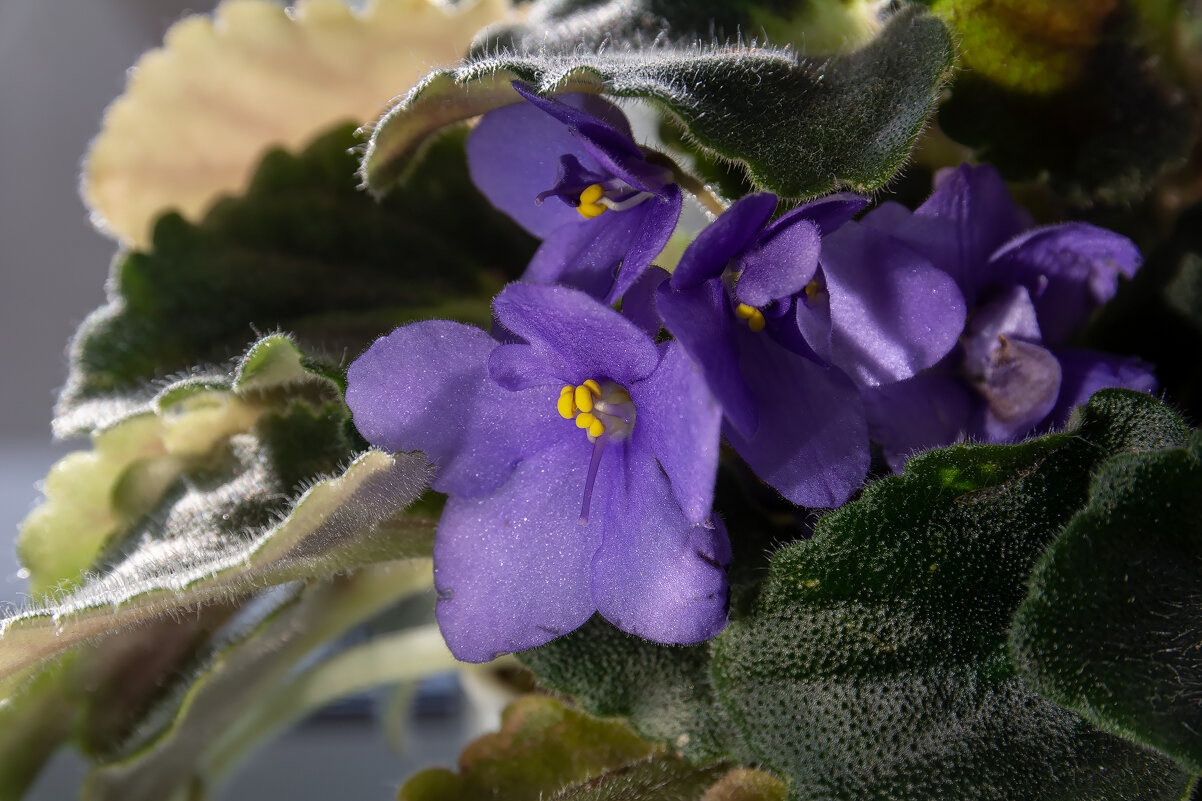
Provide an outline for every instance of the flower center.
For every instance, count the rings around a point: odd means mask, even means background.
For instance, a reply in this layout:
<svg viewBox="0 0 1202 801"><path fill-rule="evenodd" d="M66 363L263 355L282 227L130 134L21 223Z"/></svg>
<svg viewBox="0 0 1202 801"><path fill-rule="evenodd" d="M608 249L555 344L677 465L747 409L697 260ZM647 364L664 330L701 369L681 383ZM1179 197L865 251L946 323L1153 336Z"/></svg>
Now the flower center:
<svg viewBox="0 0 1202 801"><path fill-rule="evenodd" d="M590 379L579 385L562 387L556 407L562 417L568 420L575 419L577 427L586 430L588 438L594 445L584 489L580 518L581 524L587 524L592 495L604 445L608 441L619 442L629 437L635 422L635 408L627 391L619 385L610 381L600 382Z"/></svg>
<svg viewBox="0 0 1202 801"><path fill-rule="evenodd" d="M591 184L581 191L576 208L579 214L586 219L593 219L610 209L621 211L638 205L654 196L651 192L633 190L623 183L617 182L619 186L608 189L600 183Z"/></svg>
<svg viewBox="0 0 1202 801"><path fill-rule="evenodd" d="M577 427L586 430L589 441L596 442L603 436L614 441L620 441L629 437L635 421L635 408L626 390L614 382L590 379L577 386L563 386L556 406L560 414L566 420L575 419Z"/></svg>
<svg viewBox="0 0 1202 801"><path fill-rule="evenodd" d="M734 310L735 315L740 319L745 321L752 332L758 332L763 330L766 325L766 320L761 310L747 304L739 303Z"/></svg>

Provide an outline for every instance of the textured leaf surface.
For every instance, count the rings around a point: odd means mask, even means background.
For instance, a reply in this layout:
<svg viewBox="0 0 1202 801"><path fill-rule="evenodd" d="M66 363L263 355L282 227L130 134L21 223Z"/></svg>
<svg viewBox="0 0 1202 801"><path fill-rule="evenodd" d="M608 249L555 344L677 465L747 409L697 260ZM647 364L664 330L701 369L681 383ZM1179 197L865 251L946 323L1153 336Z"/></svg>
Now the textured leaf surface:
<svg viewBox="0 0 1202 801"><path fill-rule="evenodd" d="M327 133L297 157L275 150L264 159L244 196L219 202L198 225L169 213L156 224L153 252L124 253L114 263L109 303L88 317L72 344L70 376L56 409L55 432L63 437L105 426L150 400L146 383L205 364L219 363L242 350L258 331L289 330L310 353L329 354L336 364L359 352L378 336L401 323L432 315L489 324L489 299L508 280L522 272L535 242L487 202L468 181L461 133L445 136L431 147L410 184L380 204L356 188L356 157L347 151L356 141L349 126Z"/></svg>
<svg viewBox="0 0 1202 801"><path fill-rule="evenodd" d="M452 63L465 53L476 30L505 17L508 5L501 0L458 3L456 7L424 0L375 0L358 14L340 0L303 0L287 11L282 5L261 0L225 0L208 16L188 16L168 30L163 47L146 53L132 69L124 93L107 109L102 129L85 158L82 191L98 225L128 247L149 248L155 219L172 209L191 221L199 220L220 195L242 193L261 158L271 147L300 150L326 129L340 123L362 124L374 120L393 97L406 91L433 67Z"/></svg>
<svg viewBox="0 0 1202 801"><path fill-rule="evenodd" d="M1016 615L1010 637L1016 662L1027 685L1097 724L1172 755L1190 772L1202 771L1202 433L1196 432L1188 447L1119 456L1106 463L1094 478L1088 504L1044 555L1032 578L1030 593Z"/></svg>
<svg viewBox="0 0 1202 801"><path fill-rule="evenodd" d="M137 508L117 537L78 551L76 571L97 565L92 576L53 600L0 621L0 676L25 667L86 639L163 614L238 595L266 585L344 571L362 564L428 554L434 522L420 517L397 517L424 489L428 469L421 453L393 456L370 450L348 464L352 450L345 436L348 414L340 399L330 400L331 382L305 370L300 353L289 339L276 335L253 347L224 390L211 380L187 380L168 387L156 400L155 411L135 415L111 431L158 420L160 442L193 443L200 431L206 446L193 460L133 463L109 490L113 505ZM208 411L244 405L254 410L237 419L249 421L243 431L213 426ZM69 539L73 529L40 528L25 531L24 550L44 549L49 538ZM46 505L70 505L71 497L50 496ZM214 443L214 431L225 435Z"/></svg>
<svg viewBox="0 0 1202 801"><path fill-rule="evenodd" d="M478 738L460 755L458 772L442 769L429 769L416 774L400 790L398 801L458 801L470 798L493 798L508 801L536 801L552 797L564 787L594 778L612 769L632 764L661 752L655 745L641 740L620 723L593 719L547 697L527 696L516 701L504 711L501 731Z"/></svg>
<svg viewBox="0 0 1202 801"><path fill-rule="evenodd" d="M1181 798L1191 778L1167 758L1107 733L1025 688L1007 659L1006 640L1010 617L1024 597L1029 574L1044 549L1086 500L1090 473L1103 458L1119 453L1182 443L1184 424L1156 400L1130 392L1099 393L1084 410L1076 430L1009 447L955 447L914 457L903 476L883 479L868 487L861 499L822 519L812 540L788 546L776 554L755 616L733 624L718 642L712 671L718 695L755 756L775 772L789 776L792 798L925 799L934 797L1036 799Z"/></svg>
<svg viewBox="0 0 1202 801"><path fill-rule="evenodd" d="M859 50L817 64L801 60L791 51L737 46L681 49L648 46L559 55L552 49L537 53L477 58L456 69L439 70L428 76L377 124L362 167L365 180L376 192L387 190L402 177L430 135L445 126L519 100L510 83L517 78L535 85L542 93L582 91L649 100L680 118L689 135L702 147L745 164L756 184L786 196L812 196L843 186L869 191L886 183L908 156L953 62L953 47L942 22L913 8L894 15L876 39Z"/></svg>
<svg viewBox="0 0 1202 801"><path fill-rule="evenodd" d="M672 755L659 755L606 773L580 785L566 789L553 797L554 801L700 801L708 789L727 772L728 767L722 764L698 767Z"/></svg>
<svg viewBox="0 0 1202 801"><path fill-rule="evenodd" d="M203 788L222 772L212 762L229 736L236 736L238 725L254 715L275 688L311 652L399 600L430 585L429 560L413 560L405 563L374 566L328 583L314 583L254 627L222 645L209 656L180 699L171 699L159 717L159 726L149 725L139 738L123 745L124 755L108 760L89 773L82 792L85 801L161 801L186 788Z"/></svg>

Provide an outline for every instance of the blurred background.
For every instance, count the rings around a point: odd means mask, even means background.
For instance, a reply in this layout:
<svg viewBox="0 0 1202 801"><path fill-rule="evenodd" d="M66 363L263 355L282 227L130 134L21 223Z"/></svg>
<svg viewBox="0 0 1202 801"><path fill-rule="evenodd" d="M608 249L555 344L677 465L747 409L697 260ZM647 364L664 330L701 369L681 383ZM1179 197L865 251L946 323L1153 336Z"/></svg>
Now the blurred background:
<svg viewBox="0 0 1202 801"><path fill-rule="evenodd" d="M38 499L37 483L56 459L82 442L53 443L50 436L51 406L66 373L65 349L72 332L85 315L104 301L104 282L115 245L92 228L77 191L78 166L90 139L98 132L103 109L124 87L126 71L144 50L160 45L165 29L186 13L210 11L216 2L173 0L0 0L0 374L4 375L0 420L0 603L21 603L23 586L13 548L17 525ZM218 797L222 798L391 799L402 780L422 764L453 764L463 741L493 721L470 710L454 676L426 681L407 716L417 719L402 757L381 733L372 713L385 699L381 696L354 699L320 715L255 756ZM40 801L72 799L86 766L73 755L59 754L28 797Z"/></svg>

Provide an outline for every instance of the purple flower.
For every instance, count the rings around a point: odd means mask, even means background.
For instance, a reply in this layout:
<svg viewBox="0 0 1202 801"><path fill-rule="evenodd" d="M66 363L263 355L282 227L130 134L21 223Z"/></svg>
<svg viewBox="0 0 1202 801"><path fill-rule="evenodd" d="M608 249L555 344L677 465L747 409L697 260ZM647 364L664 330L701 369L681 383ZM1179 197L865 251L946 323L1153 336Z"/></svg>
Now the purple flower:
<svg viewBox="0 0 1202 801"><path fill-rule="evenodd" d="M479 329L439 319L407 325L378 340L349 368L347 399L359 431L373 444L392 451L422 449L438 469L431 487L450 496L439 524L434 551L438 622L453 653L463 661L485 661L503 653L534 647L581 626L595 611L629 633L663 643L693 643L715 636L725 625L727 535L710 510L718 455L720 411L695 366L676 343L657 345L637 325L582 293L568 288L517 284L506 288L493 303L498 322L524 341L502 345Z"/></svg>
<svg viewBox="0 0 1202 801"><path fill-rule="evenodd" d="M913 213L891 202L866 215L862 224L921 254L955 278L971 309L959 347L932 369L901 383L865 389L864 398L873 439L881 443L890 466L899 471L910 452L945 445L966 437L992 442L1012 441L1032 432L1063 424L1072 408L1098 389L1115 386L1152 392L1156 385L1149 366L1137 360L1060 347L1097 307L1115 295L1120 275L1130 279L1142 262L1138 250L1127 237L1081 222L1033 229L1030 217L1012 202L1001 176L991 166L962 166L941 176L933 195Z"/></svg>
<svg viewBox="0 0 1202 801"><path fill-rule="evenodd" d="M490 201L534 235L544 240L523 277L528 282L569 285L611 303L621 297L665 246L675 228L681 209L681 195L669 167L648 161L631 136L629 124L620 110L595 95L571 94L555 99L540 97L518 81L512 85L526 101L496 109L483 116L468 138L467 152L471 178Z"/></svg>

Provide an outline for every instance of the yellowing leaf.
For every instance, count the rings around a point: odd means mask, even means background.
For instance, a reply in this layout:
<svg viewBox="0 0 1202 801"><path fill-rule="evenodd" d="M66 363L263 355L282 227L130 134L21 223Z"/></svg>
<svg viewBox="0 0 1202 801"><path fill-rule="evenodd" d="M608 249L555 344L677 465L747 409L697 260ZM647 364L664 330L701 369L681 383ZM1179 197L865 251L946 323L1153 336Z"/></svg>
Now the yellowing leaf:
<svg viewBox="0 0 1202 801"><path fill-rule="evenodd" d="M264 153L274 146L298 151L320 133L341 122L367 123L379 116L393 98L404 93L431 69L452 63L463 55L477 30L506 16L507 0L479 0L453 9L430 0L377 0L361 13L352 12L341 0L310 0L288 9L266 0L226 0L210 16L190 16L168 30L163 48L146 53L132 69L125 91L107 110L102 127L85 160L82 191L97 226L131 248L147 248L153 223L164 212L174 209L190 220L198 220L219 195L243 190Z"/></svg>

